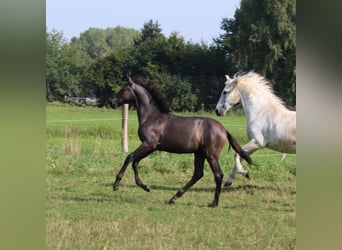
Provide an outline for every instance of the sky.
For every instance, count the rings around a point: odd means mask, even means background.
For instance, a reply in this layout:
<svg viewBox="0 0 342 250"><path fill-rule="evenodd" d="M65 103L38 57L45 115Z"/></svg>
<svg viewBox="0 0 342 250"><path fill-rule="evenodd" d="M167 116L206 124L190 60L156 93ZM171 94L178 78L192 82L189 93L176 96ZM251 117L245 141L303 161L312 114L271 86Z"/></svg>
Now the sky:
<svg viewBox="0 0 342 250"><path fill-rule="evenodd" d="M91 0L46 0L46 24L48 31L54 29L63 33L64 38L69 40L73 37L77 37L83 32L90 28L99 28L104 29L119 26L141 30L144 24L150 20L158 21L164 35L168 36L173 32L178 32L183 36L186 41L212 43L212 39L225 32L220 29L222 18L234 18L235 10L240 6L240 0L179 0L166 1L158 0L99 0L95 1Z"/></svg>

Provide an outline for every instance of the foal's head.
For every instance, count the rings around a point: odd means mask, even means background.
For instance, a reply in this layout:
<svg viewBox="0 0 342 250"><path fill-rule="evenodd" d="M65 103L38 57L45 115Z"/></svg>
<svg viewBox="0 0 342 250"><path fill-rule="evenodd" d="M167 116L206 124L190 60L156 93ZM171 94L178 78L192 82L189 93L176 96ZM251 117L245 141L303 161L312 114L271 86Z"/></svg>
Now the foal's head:
<svg viewBox="0 0 342 250"><path fill-rule="evenodd" d="M113 108L116 108L122 105L123 104L129 103L133 103L136 101L136 97L132 88L133 88L135 83L129 77L129 83L124 85L120 90L114 97L111 101L111 104Z"/></svg>
<svg viewBox="0 0 342 250"><path fill-rule="evenodd" d="M140 102L145 101L149 106L152 105L156 106L163 113L167 113L171 112L171 110L167 100L165 96L161 91L158 86L158 84L152 81L146 81L142 78L138 78L134 81L128 76L129 83L123 86L120 90L111 101L112 108L116 108L121 105L127 103L131 103L137 105L139 105Z"/></svg>
<svg viewBox="0 0 342 250"><path fill-rule="evenodd" d="M240 102L240 97L238 91L236 87L238 81L236 77L231 78L227 75L226 74L226 79L225 86L222 92L219 100L216 106L216 107L215 111L218 116L223 116L234 106Z"/></svg>

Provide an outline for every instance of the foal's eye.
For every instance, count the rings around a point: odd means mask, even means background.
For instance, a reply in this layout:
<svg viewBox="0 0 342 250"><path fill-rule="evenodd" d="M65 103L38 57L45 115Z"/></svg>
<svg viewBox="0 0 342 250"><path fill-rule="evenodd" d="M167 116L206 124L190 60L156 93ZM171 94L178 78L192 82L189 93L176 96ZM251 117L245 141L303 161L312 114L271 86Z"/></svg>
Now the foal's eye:
<svg viewBox="0 0 342 250"><path fill-rule="evenodd" d="M229 92L225 90L226 91L223 91L224 96L225 95Z"/></svg>

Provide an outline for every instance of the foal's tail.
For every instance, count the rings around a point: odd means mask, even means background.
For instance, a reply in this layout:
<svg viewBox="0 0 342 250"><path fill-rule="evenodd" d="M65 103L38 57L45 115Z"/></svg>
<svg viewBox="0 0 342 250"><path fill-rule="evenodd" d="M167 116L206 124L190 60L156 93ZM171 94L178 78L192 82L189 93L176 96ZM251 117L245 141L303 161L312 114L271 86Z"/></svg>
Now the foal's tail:
<svg viewBox="0 0 342 250"><path fill-rule="evenodd" d="M234 137L227 131L227 137L230 144L233 148L235 151L237 153L244 159L249 163L247 164L253 164L252 160L248 154L242 149Z"/></svg>

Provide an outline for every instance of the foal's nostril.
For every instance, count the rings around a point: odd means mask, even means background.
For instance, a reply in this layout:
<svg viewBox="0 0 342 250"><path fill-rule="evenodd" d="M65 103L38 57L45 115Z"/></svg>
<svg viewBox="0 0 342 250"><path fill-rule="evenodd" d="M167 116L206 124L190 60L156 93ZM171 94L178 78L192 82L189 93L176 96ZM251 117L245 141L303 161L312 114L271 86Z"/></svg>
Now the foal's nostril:
<svg viewBox="0 0 342 250"><path fill-rule="evenodd" d="M113 99L110 103L111 107L114 109L115 109L119 106L118 105L117 101Z"/></svg>
<svg viewBox="0 0 342 250"><path fill-rule="evenodd" d="M216 116L217 115L219 115L219 113L218 109L215 109Z"/></svg>

